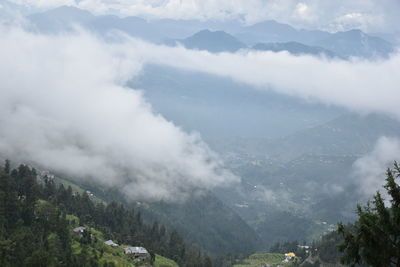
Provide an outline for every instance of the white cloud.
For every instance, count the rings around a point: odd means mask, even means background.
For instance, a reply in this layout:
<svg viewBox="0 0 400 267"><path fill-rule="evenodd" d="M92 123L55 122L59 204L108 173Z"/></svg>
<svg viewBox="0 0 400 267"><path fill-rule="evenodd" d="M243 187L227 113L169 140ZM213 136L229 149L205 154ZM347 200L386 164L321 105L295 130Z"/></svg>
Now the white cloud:
<svg viewBox="0 0 400 267"><path fill-rule="evenodd" d="M400 119L400 108L398 101L400 94L398 87L400 80L398 73L400 66L400 54L393 55L389 60L372 61L357 59L349 61L328 59L309 56L294 56L286 52L279 53L256 51L244 51L234 54L227 53L213 54L203 51L192 51L181 48L171 48L146 44L132 40L131 44L140 50L144 62L164 64L180 68L206 72L217 75L229 77L237 81L247 83L262 89L274 90L281 93L298 97L308 100L337 105L362 113L378 112L390 115Z"/></svg>
<svg viewBox="0 0 400 267"><path fill-rule="evenodd" d="M385 17L381 14L373 14L353 12L354 13L348 13L338 17L331 23L329 24L328 29L339 31L344 31L350 29L361 29L367 32L371 25L375 24L380 25L385 25Z"/></svg>
<svg viewBox="0 0 400 267"><path fill-rule="evenodd" d="M302 20L307 21L311 21L315 19L315 18L312 13L308 5L302 2L301 2L297 4L295 10L295 16Z"/></svg>
<svg viewBox="0 0 400 267"><path fill-rule="evenodd" d="M400 140L396 138L381 137L377 142L374 148L371 152L357 160L353 165L354 175L356 179L358 189L364 196L368 198L378 191L384 191L382 187L385 183L385 172L387 168L392 167L394 160L399 160L400 156Z"/></svg>
<svg viewBox="0 0 400 267"><path fill-rule="evenodd" d="M122 15L134 15L155 18L194 19L218 19L222 20L243 18L249 24L264 20L273 19L299 27L326 29L334 31L339 30L346 30L353 27L359 27L370 32L385 31L389 32L398 30L400 4L399 0L339 0L335 1L315 0L233 0L227 1L221 0L116 0L16 0L8 0L21 5L44 9L64 5L76 6L97 13L118 13ZM362 18L348 18L349 14L362 14Z"/></svg>
<svg viewBox="0 0 400 267"><path fill-rule="evenodd" d="M183 199L198 189L209 189L222 184L237 181L236 177L224 169L218 158L201 140L196 134L187 134L154 112L138 91L123 87L125 81L135 75L141 67L140 58L136 58L136 53L125 49L121 44L107 44L86 33L77 33L69 35L50 36L34 35L21 30L1 28L2 41L0 45L0 79L2 86L0 93L0 152L16 161L31 161L43 167L67 174L79 179L91 180L104 185L116 187L125 193L130 199L140 199L155 200L159 199L172 200Z"/></svg>

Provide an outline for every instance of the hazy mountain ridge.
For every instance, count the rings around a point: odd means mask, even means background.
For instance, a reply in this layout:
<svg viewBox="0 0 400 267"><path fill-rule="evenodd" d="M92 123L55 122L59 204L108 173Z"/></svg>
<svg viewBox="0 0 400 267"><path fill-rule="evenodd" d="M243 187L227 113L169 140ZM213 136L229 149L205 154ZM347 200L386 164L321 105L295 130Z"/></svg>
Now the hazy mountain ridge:
<svg viewBox="0 0 400 267"><path fill-rule="evenodd" d="M298 53L299 48L304 54L310 53L308 46L318 46L331 51L342 58L355 57L376 58L387 57L396 50L394 46L382 38L370 36L358 30L353 30L331 34L327 32L311 30L298 30L289 25L270 20L248 26L237 24L233 27L229 22L224 23L191 21L159 20L149 21L136 17L129 17L121 18L111 15L95 16L86 11L71 7L61 7L41 13L30 15L29 19L38 31L53 32L64 30L71 30L71 25L78 24L100 33L104 33L111 30L120 30L133 36L157 43L175 44L173 40L179 40L189 48L203 49L213 52L234 52L247 46L253 46L258 43L282 43L295 42L300 43L304 46L299 46L292 52ZM292 48L286 48L290 53ZM209 37L216 38L212 41ZM329 51L324 51L329 55Z"/></svg>
<svg viewBox="0 0 400 267"><path fill-rule="evenodd" d="M387 41L381 38L368 35L359 30L352 30L344 32L338 32L333 34L327 38L319 40L314 43L328 49L344 57L350 57L354 56L357 57L372 58L387 57L391 54L395 52L393 45Z"/></svg>
<svg viewBox="0 0 400 267"><path fill-rule="evenodd" d="M255 50L268 51L277 52L286 51L294 55L303 55L305 54L319 56L325 56L330 58L339 57L335 53L327 49L321 47L304 45L304 44L296 42L276 42L272 43L258 43L251 48Z"/></svg>
<svg viewBox="0 0 400 267"><path fill-rule="evenodd" d="M256 140L262 140L284 136L325 123L344 113L342 109L309 102L270 91L258 90L248 85L234 82L230 79L197 72L184 71L162 66L148 65L143 70L140 75L131 81L129 85L134 88L140 88L152 104L156 112L160 112L164 116L189 131L199 131L206 141L223 145L234 139L245 139L250 137ZM238 151L245 141L241 142L232 141L232 145L236 143ZM223 152L217 147L217 151Z"/></svg>
<svg viewBox="0 0 400 267"><path fill-rule="evenodd" d="M395 120L385 116L372 114L364 116L353 114L345 114L327 123L283 138L270 147L269 151L275 151L271 155L284 159L288 157L293 159L303 154L332 155L361 155L370 151L378 138L382 136L399 136L400 130L400 124Z"/></svg>

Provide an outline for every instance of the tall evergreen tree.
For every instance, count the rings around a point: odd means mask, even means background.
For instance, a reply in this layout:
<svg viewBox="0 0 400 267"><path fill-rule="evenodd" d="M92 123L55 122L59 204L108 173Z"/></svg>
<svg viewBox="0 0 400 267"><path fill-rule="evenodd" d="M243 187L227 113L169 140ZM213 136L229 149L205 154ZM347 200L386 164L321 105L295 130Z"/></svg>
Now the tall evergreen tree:
<svg viewBox="0 0 400 267"><path fill-rule="evenodd" d="M11 170L10 164L10 160L6 159L5 162L4 171L6 174L10 174L10 168Z"/></svg>
<svg viewBox="0 0 400 267"><path fill-rule="evenodd" d="M343 235L344 241L339 247L344 254L342 258L342 262L354 266L357 264L364 264L372 266L393 266L400 267L400 186L395 180L400 177L400 166L395 162L394 168L387 170L385 188L390 199L390 206L386 205L383 196L377 191L372 201L363 207L358 204L357 209L358 219L354 225L350 226L346 226L339 224L338 229L339 233Z"/></svg>

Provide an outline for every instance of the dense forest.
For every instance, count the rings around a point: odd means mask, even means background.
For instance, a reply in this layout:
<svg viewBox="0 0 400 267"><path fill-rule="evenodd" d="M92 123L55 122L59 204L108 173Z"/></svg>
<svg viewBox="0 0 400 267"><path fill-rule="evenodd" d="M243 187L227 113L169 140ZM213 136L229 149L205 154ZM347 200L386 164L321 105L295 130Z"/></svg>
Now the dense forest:
<svg viewBox="0 0 400 267"><path fill-rule="evenodd" d="M216 192L208 191L204 191L195 197L186 199L185 201L169 202L160 200L151 202L131 201L122 193L114 188L103 187L97 184L81 180L73 182L80 187L91 191L96 197L108 202L116 201L123 204L129 209L133 209L137 212L141 213L143 221L150 224L156 221L163 224L167 228L176 229L180 236L184 239L187 244L195 244L205 250L212 257L215 264L223 264L224 259L230 259L233 257L239 257L267 247L261 242L260 238L254 230L234 211L225 203L218 198ZM56 175L62 177L62 174Z"/></svg>
<svg viewBox="0 0 400 267"><path fill-rule="evenodd" d="M147 248L153 262L156 253L171 259L181 266L207 267L214 266L211 259L196 246L188 247L180 235L173 229L168 229L163 225L156 223L150 224L143 222L141 213L125 207L121 204L113 202L107 204L100 202L96 203L85 193L80 194L72 191L71 187L65 188L63 184L56 186L54 180L46 176L39 179L35 169L26 165L21 165L15 169L10 169L10 162L6 161L4 168L0 172L0 266L114 266L114 263L102 258L103 254L103 244L89 231L78 238L72 232L74 225L84 225L100 231L109 239L115 240L119 244L130 244ZM76 242L81 249L77 251L74 247Z"/></svg>

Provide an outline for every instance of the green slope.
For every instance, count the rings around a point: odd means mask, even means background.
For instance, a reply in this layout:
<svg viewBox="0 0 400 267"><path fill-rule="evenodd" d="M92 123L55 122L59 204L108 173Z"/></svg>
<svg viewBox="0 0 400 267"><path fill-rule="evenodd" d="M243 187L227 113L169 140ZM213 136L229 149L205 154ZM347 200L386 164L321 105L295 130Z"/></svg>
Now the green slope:
<svg viewBox="0 0 400 267"><path fill-rule="evenodd" d="M196 243L213 254L226 253L251 253L255 251L260 243L259 237L249 225L238 215L231 209L224 204L211 193L207 193L203 196L191 199L183 203L167 203L163 202L141 205L144 216L157 220L171 227L176 228L185 239L192 243Z"/></svg>
<svg viewBox="0 0 400 267"><path fill-rule="evenodd" d="M265 264L269 264L271 267L276 266L283 266L287 267L296 266L299 260L298 258L291 259L289 262L282 262L286 259L284 254L270 253L261 253L259 254L253 254L251 255L247 258L241 261L234 265L234 267L263 267Z"/></svg>
<svg viewBox="0 0 400 267"><path fill-rule="evenodd" d="M59 179L62 183L66 182L74 185L74 190L82 192L87 189L94 193L93 200L104 201L108 202L114 200L124 203L141 212L145 220L150 223L157 221L167 226L171 229L176 229L184 238L186 242L196 244L207 251L214 255L222 253L252 253L258 249L261 242L258 236L252 228L235 212L216 197L212 192L207 192L202 196L190 198L184 202L176 203L156 202L150 203L142 202L128 203L124 197L118 192L114 190L102 188L94 185L79 185L64 179Z"/></svg>
<svg viewBox="0 0 400 267"><path fill-rule="evenodd" d="M102 266L106 263L114 263L115 267L126 267L142 265L146 264L150 264L149 260L144 262L139 260L135 260L124 254L123 247L133 246L136 244L122 244L117 248L113 248L103 243L109 238L106 238L104 233L95 228L91 227L88 225L82 225L92 234L92 240L96 240L89 246L84 247L79 241L82 237L73 232L74 228L79 226L79 218L73 215L68 214L67 217L70 227L70 233L73 239L72 244L72 250L73 254L78 255L82 252L83 249L86 249L88 254L95 255L99 258L98 263ZM172 260L157 254L155 256L155 260L153 264L154 267L178 267L178 264ZM40 206L44 205L49 202L43 200L39 200L36 205ZM51 239L51 236L48 238Z"/></svg>

